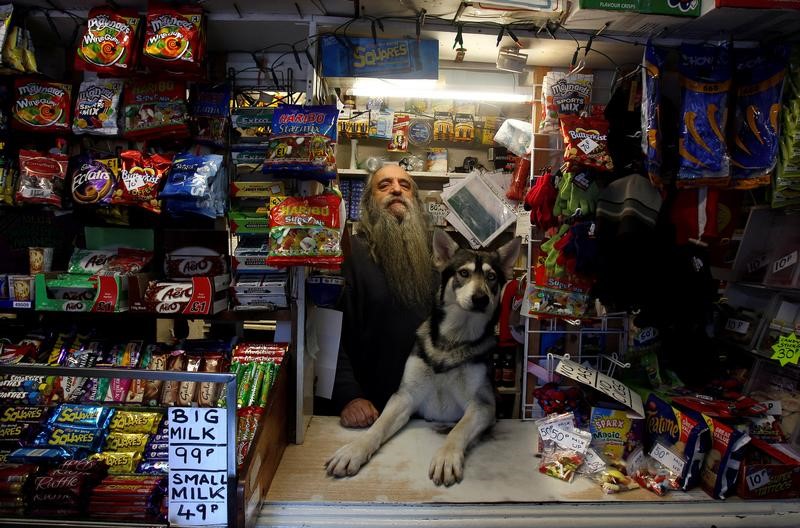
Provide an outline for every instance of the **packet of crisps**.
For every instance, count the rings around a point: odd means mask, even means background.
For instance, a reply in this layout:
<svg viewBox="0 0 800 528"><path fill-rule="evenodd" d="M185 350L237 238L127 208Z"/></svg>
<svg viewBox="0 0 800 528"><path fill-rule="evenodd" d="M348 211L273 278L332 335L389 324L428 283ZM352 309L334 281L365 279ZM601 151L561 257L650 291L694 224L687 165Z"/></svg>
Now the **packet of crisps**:
<svg viewBox="0 0 800 528"><path fill-rule="evenodd" d="M17 78L15 82L15 100L12 112L12 127L21 130L39 132L59 132L66 133L70 131L71 98L72 90L72 85L24 78Z"/></svg>
<svg viewBox="0 0 800 528"><path fill-rule="evenodd" d="M115 135L119 133L118 122L120 97L122 92L123 84L122 80L105 79L107 80L86 81L81 83L75 107L75 114L71 130L76 134L109 135Z"/></svg>
<svg viewBox="0 0 800 528"><path fill-rule="evenodd" d="M132 10L112 8L103 6L92 8L89 12L86 29L82 36L77 50L75 63L78 70L84 70L113 75L121 75L130 74L135 64L138 48L136 36L140 21L138 14Z"/></svg>
<svg viewBox="0 0 800 528"><path fill-rule="evenodd" d="M79 205L107 205L111 203L112 194L119 172L119 161L115 158L97 160L85 155L78 157L74 164L75 169L72 175L72 193L73 201Z"/></svg>

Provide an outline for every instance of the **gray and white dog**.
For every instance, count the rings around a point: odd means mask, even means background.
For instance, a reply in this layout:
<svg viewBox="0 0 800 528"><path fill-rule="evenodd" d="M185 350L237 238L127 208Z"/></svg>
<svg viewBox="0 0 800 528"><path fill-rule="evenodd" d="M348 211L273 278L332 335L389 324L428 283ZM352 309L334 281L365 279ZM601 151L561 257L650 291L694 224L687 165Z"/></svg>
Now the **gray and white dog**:
<svg viewBox="0 0 800 528"><path fill-rule="evenodd" d="M338 449L325 463L328 474L338 477L355 475L379 448L408 422L409 418L416 412L428 421L457 422L430 463L429 476L436 485L451 485L462 480L465 449L485 430L495 422L495 398L488 371L488 357L496 343L494 331L503 284L512 277L513 266L520 250L520 239L516 238L494 251L476 251L460 248L444 231L435 230L433 240L433 263L441 273L441 286L431 316L418 327L416 343L406 363L399 389L391 398L375 423L355 440Z"/></svg>

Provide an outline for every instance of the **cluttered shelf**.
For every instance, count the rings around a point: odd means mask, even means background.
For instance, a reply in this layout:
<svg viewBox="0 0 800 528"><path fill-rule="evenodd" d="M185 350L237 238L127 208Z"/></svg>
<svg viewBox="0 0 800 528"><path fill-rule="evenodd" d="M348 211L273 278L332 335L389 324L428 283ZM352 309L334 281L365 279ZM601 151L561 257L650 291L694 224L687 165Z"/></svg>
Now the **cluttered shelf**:
<svg viewBox="0 0 800 528"><path fill-rule="evenodd" d="M0 318L9 315L21 316L38 315L57 317L105 317L112 318L131 317L139 319L150 318L173 319L198 319L214 321L292 321L292 309L258 310L226 310L213 314L202 314L164 313L126 311L116 312L75 312L39 311L28 308L22 308L0 307Z"/></svg>
<svg viewBox="0 0 800 528"><path fill-rule="evenodd" d="M467 176L467 173L444 172L439 171L435 172L415 171L410 171L409 173L413 178L420 179L429 179L434 180L454 178L463 178ZM342 168L336 170L340 176L355 177L364 177L368 175L368 171L364 169L340 169Z"/></svg>

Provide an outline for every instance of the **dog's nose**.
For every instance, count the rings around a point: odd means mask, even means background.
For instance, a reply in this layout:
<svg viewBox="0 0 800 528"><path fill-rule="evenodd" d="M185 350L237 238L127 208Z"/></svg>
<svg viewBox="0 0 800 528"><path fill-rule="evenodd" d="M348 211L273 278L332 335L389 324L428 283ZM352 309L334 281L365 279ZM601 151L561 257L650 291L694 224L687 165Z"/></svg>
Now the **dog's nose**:
<svg viewBox="0 0 800 528"><path fill-rule="evenodd" d="M487 295L478 294L471 296L471 300L473 308L482 310L486 308L489 302L489 298Z"/></svg>

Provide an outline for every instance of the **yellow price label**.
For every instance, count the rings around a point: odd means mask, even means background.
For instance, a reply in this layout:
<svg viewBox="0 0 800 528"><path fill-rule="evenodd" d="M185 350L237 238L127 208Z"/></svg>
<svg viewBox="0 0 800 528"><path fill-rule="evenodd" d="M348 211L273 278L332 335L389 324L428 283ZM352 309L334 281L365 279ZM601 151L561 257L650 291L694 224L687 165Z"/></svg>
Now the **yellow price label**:
<svg viewBox="0 0 800 528"><path fill-rule="evenodd" d="M783 367L788 363L798 364L798 360L800 360L800 341L794 333L791 333L787 336L780 336L778 342L771 347L774 352L770 359L777 359Z"/></svg>

